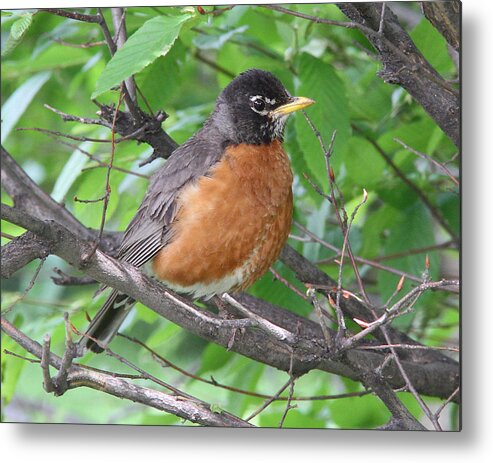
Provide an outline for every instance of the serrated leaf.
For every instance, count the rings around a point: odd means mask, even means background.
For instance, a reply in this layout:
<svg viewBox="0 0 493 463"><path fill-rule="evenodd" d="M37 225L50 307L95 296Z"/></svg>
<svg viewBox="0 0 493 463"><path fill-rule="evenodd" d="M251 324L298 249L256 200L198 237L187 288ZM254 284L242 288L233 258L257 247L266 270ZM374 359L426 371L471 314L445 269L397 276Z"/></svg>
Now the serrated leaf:
<svg viewBox="0 0 493 463"><path fill-rule="evenodd" d="M8 54L19 44L26 33L29 29L32 23L33 18L33 14L24 14L17 20L12 24L11 30L1 54L2 56L6 56Z"/></svg>
<svg viewBox="0 0 493 463"><path fill-rule="evenodd" d="M296 91L297 95L312 98L317 103L307 109L307 113L324 140L326 147L328 147L334 130L337 131L334 147L334 154L332 158L333 165L337 166L343 160L350 131L348 101L345 88L343 83L332 66L304 52L300 58L298 64L300 83ZM328 181L324 154L319 142L309 125L302 115L296 115L295 125L303 151L304 158L309 169L312 179L316 181L324 191L328 191Z"/></svg>
<svg viewBox="0 0 493 463"><path fill-rule="evenodd" d="M166 55L176 40L183 25L195 15L188 13L183 15L171 16L159 16L149 20L143 24L143 26L136 31L115 54L108 63L97 81L96 88L91 97L95 98L104 92L119 84L130 76L140 71L157 59L160 56Z"/></svg>
<svg viewBox="0 0 493 463"><path fill-rule="evenodd" d="M364 188L368 190L376 186L381 182L382 174L386 164L374 146L366 140L356 137L351 137L348 141L348 152L351 154L345 157L344 163L347 169L348 175L353 181L356 186L360 189Z"/></svg>

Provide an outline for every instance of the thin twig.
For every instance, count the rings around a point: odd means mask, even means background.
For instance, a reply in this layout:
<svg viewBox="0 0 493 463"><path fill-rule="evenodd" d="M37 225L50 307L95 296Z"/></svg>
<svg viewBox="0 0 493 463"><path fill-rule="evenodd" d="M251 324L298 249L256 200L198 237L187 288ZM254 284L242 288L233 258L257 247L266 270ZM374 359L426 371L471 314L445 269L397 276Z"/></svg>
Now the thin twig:
<svg viewBox="0 0 493 463"><path fill-rule="evenodd" d="M169 390L179 396L184 397L191 399L196 400L195 398L167 383L152 375L141 368L132 362L108 348L106 346L104 353L112 357L131 368L138 372L142 377L155 383Z"/></svg>
<svg viewBox="0 0 493 463"><path fill-rule="evenodd" d="M61 9L51 8L40 9L40 11L63 17L74 20L83 22L96 23L100 24L100 18L96 15L90 15L79 13L75 11L69 11Z"/></svg>
<svg viewBox="0 0 493 463"><path fill-rule="evenodd" d="M384 2L382 2L380 20L378 32L379 35L383 35L384 29L385 17L385 13L386 3Z"/></svg>
<svg viewBox="0 0 493 463"><path fill-rule="evenodd" d="M272 398L272 395L264 394L246 390L223 384L214 379L212 376L210 380L196 375L178 366L161 355L139 339L127 335L123 333L118 333L118 336L128 340L140 346L149 352L152 356L156 360L166 367L169 367L177 371L183 375L194 380L233 392L253 397L264 399L268 399ZM333 400L352 397L359 397L372 393L368 390L352 392L349 393L313 396L293 396L291 401L314 401ZM288 397L278 397L274 400L281 401L287 401Z"/></svg>
<svg viewBox="0 0 493 463"><path fill-rule="evenodd" d="M398 143L402 146L407 150L413 153L437 167L440 170L446 175L447 175L454 184L459 187L460 186L459 182L455 177L445 165L437 161L430 156L411 147L398 138L394 138L394 141Z"/></svg>
<svg viewBox="0 0 493 463"><path fill-rule="evenodd" d="M317 297L317 293L314 288L309 288L307 291L307 295L315 309L316 314L325 340L328 348L331 349L334 347L334 343L329 331L325 323L323 315L323 310L321 306L320 302Z"/></svg>
<svg viewBox="0 0 493 463"><path fill-rule="evenodd" d="M395 362L406 384L407 388L411 393L422 409L426 415L430 420L437 431L442 431L442 429L437 418L431 411L414 387L398 356L397 352L393 346L391 346L391 341L386 329L383 326L382 331L391 351Z"/></svg>
<svg viewBox="0 0 493 463"><path fill-rule="evenodd" d="M438 244L411 249L398 253L382 255L383 256L377 256L372 259L372 262L379 262L387 260L391 260L412 255L426 253L430 251L445 249L458 250L453 240L449 240Z"/></svg>
<svg viewBox="0 0 493 463"><path fill-rule="evenodd" d="M383 306L384 309L388 309L388 307L390 303L394 298L402 289L405 280L405 276L403 274L399 280L393 292L389 297Z"/></svg>
<svg viewBox="0 0 493 463"><path fill-rule="evenodd" d="M0 231L0 236L7 239L12 240L16 239L17 237L15 236L2 231Z"/></svg>
<svg viewBox="0 0 493 463"><path fill-rule="evenodd" d="M357 346L356 349L365 350L385 350L391 347L403 349L418 350L435 350L456 352L460 352L459 347L455 347L451 346L450 347L444 346L429 346L410 344L382 344L380 345L367 345Z"/></svg>
<svg viewBox="0 0 493 463"><path fill-rule="evenodd" d="M119 108L123 99L123 88L124 84L122 81L120 88L120 93L118 101L114 114L112 126L111 131L111 141L112 139L110 159L106 172L105 187L105 194L103 200L103 208L100 226L98 236L94 246L92 250L88 255L86 260L89 261L92 257L98 248L102 238L103 233L106 220L106 216L111 192L110 181L110 177L114 159L115 149L115 131L116 119L118 114Z"/></svg>
<svg viewBox="0 0 493 463"><path fill-rule="evenodd" d="M340 307L340 297L342 289L342 277L344 257L347 248L349 248L349 234L352 224L357 213L360 207L367 201L368 195L366 191L367 190L363 190L363 197L360 203L355 207L347 224L344 234L344 239L341 251L341 257L339 266L338 283L336 297L336 307ZM336 314L338 319L338 328L335 342L338 346L340 341L342 341L346 327L345 328L344 318L342 310L336 310Z"/></svg>
<svg viewBox="0 0 493 463"><path fill-rule="evenodd" d="M68 138L77 141L84 142L107 143L113 143L113 140L102 139L98 138L93 138L81 136L75 136L73 135L36 127L30 128L21 128L23 127L15 129L18 131L36 131L42 133L49 134L60 137ZM133 140L146 129L146 125L140 127L133 132L125 136L122 136L114 140L115 145L124 141Z"/></svg>
<svg viewBox="0 0 493 463"><path fill-rule="evenodd" d="M272 267L269 268L270 272L274 275L275 279L279 281L300 297L305 300L308 300L307 296L297 288L281 275Z"/></svg>
<svg viewBox="0 0 493 463"><path fill-rule="evenodd" d="M51 340L50 335L46 334L43 339L41 359L40 360L40 365L42 370L43 380L43 386L46 392L50 393L55 391L55 387L49 371L49 359L51 347Z"/></svg>
<svg viewBox="0 0 493 463"><path fill-rule="evenodd" d="M380 264L374 260L371 260L356 256L354 256L355 261L362 264L368 265L393 274L400 276L404 275L407 278L411 280L416 282L421 283L422 279L413 275L391 267ZM304 233L311 238L316 242L329 249L337 253L337 255L329 259L325 259L318 262L326 264L330 261L332 261L336 258L339 258L341 254L341 250L332 244L327 242L316 235L299 223L295 221L292 223Z"/></svg>
<svg viewBox="0 0 493 463"><path fill-rule="evenodd" d="M66 391L68 387L67 378L74 359L76 355L76 348L72 340L71 333L71 325L69 320L68 313L64 312L65 336L65 350L62 357L62 361L57 375L54 381L55 386L57 395L62 395Z"/></svg>
<svg viewBox="0 0 493 463"><path fill-rule="evenodd" d="M206 64L216 71L217 71L225 75L230 78L232 78L236 77L236 74L228 70L214 61L197 51L193 51L193 56L205 64Z"/></svg>
<svg viewBox="0 0 493 463"><path fill-rule="evenodd" d="M344 198L335 180L335 176L330 163L330 158L333 151L333 147L337 131L333 131L330 144L327 150L321 134L305 111L302 111L304 116L318 140L324 154L328 181L329 185L331 202L336 213L336 217L344 237L347 231L347 215L344 203ZM338 331L336 337L338 341L342 340L345 328L344 323L343 314L339 304L340 302L340 294L342 286L342 266L339 267L338 285L335 308L339 322ZM351 247L349 240L345 240L348 254L359 289L367 305L371 305L370 301L366 293ZM336 192L338 193L339 205L336 196Z"/></svg>
<svg viewBox="0 0 493 463"><path fill-rule="evenodd" d="M42 132L46 135L54 140L58 143L71 148L80 152L89 158L91 161L96 162L98 167L107 168L109 164L102 161L94 155L83 149L78 145L57 138L58 133L50 133L50 131L43 129L31 129ZM127 169L114 165L113 164L112 169L120 172L139 177L149 179L149 176L144 174ZM127 138L133 137L136 133L141 131L141 129L138 129ZM115 140L115 144L118 141L125 141L122 139L128 137L122 137L117 140ZM106 141L111 143L111 140ZM85 168L84 171L90 168ZM60 136L64 136L62 133ZM72 138L71 136L66 138Z"/></svg>
<svg viewBox="0 0 493 463"><path fill-rule="evenodd" d="M30 281L22 293L16 297L12 303L4 310L2 312L3 316L8 313L14 308L14 306L18 303L24 299L33 287L43 266L45 262L46 258L42 258L34 273L34 274Z"/></svg>
<svg viewBox="0 0 493 463"><path fill-rule="evenodd" d="M115 32L115 38L116 48L119 49L123 46L127 39L127 35L126 24L125 20L126 10L122 8L111 8L111 13L113 25ZM125 87L128 92L128 96L135 105L136 99L136 84L133 76L131 76L125 80Z"/></svg>
<svg viewBox="0 0 493 463"><path fill-rule="evenodd" d="M285 420L290 409L296 408L296 405L292 406L291 403L292 399L294 395L294 391L295 379L293 375L293 354L291 351L290 365L288 373L290 378L290 382L288 398L285 409L278 426L280 428L282 428Z"/></svg>
<svg viewBox="0 0 493 463"><path fill-rule="evenodd" d="M68 46L66 47L85 49L105 45L106 43L105 41L101 41L89 42L79 44L77 43L67 42L61 39L55 37L51 37L51 40L63 46Z"/></svg>
<svg viewBox="0 0 493 463"><path fill-rule="evenodd" d="M459 286L459 280L442 280L435 282L426 282L414 288L398 301L389 309L384 312L382 316L371 322L357 321L361 326L367 326L362 331L354 335L350 338L346 338L344 342L344 347L345 349L353 347L366 336L390 321L397 316L401 314L401 310L404 306L408 308L411 304L414 304L418 297L425 291L434 288L444 286Z"/></svg>
<svg viewBox="0 0 493 463"><path fill-rule="evenodd" d="M460 391L460 387L457 387L452 393L443 403L436 411L434 415L437 420L445 407L446 407L458 393Z"/></svg>
<svg viewBox="0 0 493 463"><path fill-rule="evenodd" d="M288 344L292 344L296 343L296 339L295 335L288 331L257 315L249 310L244 306L228 294L224 293L220 298L224 300L239 311L244 315L250 319L254 320L257 324L257 326L276 338L278 340L287 342Z"/></svg>
<svg viewBox="0 0 493 463"><path fill-rule="evenodd" d="M278 392L271 397L258 409L254 412L248 417L247 417L245 421L249 422L250 421L259 414L263 411L271 404L279 398L280 394L286 390L289 385L290 387L291 381L291 377L278 391Z"/></svg>
<svg viewBox="0 0 493 463"><path fill-rule="evenodd" d="M453 238L455 242L459 242L459 238L445 219L441 213L431 202L419 187L405 175L392 159L379 144L360 129L353 124L352 126L355 131L364 136L364 138L372 144L372 145L391 168L395 173L420 199L427 208L431 214L444 229Z"/></svg>
<svg viewBox="0 0 493 463"><path fill-rule="evenodd" d="M105 127L111 129L111 124L106 121L102 119L88 118L77 116L66 113L51 106L47 104L42 105L47 109L53 112L61 117L63 121L73 122L77 122L82 124L91 125L100 125Z"/></svg>

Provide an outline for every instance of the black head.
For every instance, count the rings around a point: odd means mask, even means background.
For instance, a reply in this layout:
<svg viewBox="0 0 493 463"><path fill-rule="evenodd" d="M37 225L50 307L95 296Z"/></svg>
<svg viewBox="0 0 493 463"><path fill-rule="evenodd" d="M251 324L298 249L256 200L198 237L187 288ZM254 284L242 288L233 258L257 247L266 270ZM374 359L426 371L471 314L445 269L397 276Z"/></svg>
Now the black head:
<svg viewBox="0 0 493 463"><path fill-rule="evenodd" d="M215 110L210 121L230 143L235 144L245 143L252 144L261 144L268 143L276 139L282 140L285 123L290 113L314 103L314 101L307 98L290 96L280 81L271 73L256 69L251 69L239 75L225 88L218 98Z"/></svg>

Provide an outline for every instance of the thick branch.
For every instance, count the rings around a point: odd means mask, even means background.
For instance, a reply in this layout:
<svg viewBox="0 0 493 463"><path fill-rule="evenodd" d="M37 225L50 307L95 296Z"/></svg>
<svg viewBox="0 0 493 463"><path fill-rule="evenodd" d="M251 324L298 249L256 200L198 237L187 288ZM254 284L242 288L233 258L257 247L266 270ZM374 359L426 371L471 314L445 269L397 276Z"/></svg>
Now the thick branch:
<svg viewBox="0 0 493 463"><path fill-rule="evenodd" d="M1 173L2 187L11 198L17 208L35 217L45 220L50 219L62 224L83 239L95 239L96 232L87 228L80 222L62 205L53 200L51 196L46 193L31 179L5 149L2 145L0 149L1 157ZM28 233L2 247L2 268L1 272L2 278L8 278L16 271L36 258L45 257L50 247L50 241L39 236L35 237L32 233ZM106 233L101 245L102 249L111 254L118 248L119 234Z"/></svg>
<svg viewBox="0 0 493 463"><path fill-rule="evenodd" d="M1 252L1 277L7 279L11 277L15 272L28 264L35 259L47 257L50 253L50 244L47 240L40 238L35 234L31 232L27 232L2 247Z"/></svg>
<svg viewBox="0 0 493 463"><path fill-rule="evenodd" d="M100 282L124 292L164 317L206 340L214 342L253 359L288 372L292 360L293 374L301 375L315 368L361 381L361 372L378 368L384 360L384 355L380 353L353 349L345 353L348 361L333 359L328 355L323 337L311 336L299 328L296 343L292 344L278 340L258 329L246 329L236 334L235 344L229 346L233 328L228 322L202 311L171 293L159 283L149 278L133 267L125 263L113 259L98 250L90 260L86 260L88 255L93 250L91 244L81 240L65 228L54 222L44 222L2 204L2 218L28 229L53 242L52 252ZM406 369L416 388L420 393L447 398L458 385L459 371L457 364L453 360L433 357L433 362L419 364L408 360L403 357ZM398 388L405 384L394 365L389 365L384 369L386 380L391 387Z"/></svg>
<svg viewBox="0 0 493 463"><path fill-rule="evenodd" d="M82 238L87 239L91 238L91 232L80 222L62 205L54 201L49 195L39 188L36 184L24 171L5 149L2 145L0 148L1 160L1 177L2 187L12 199L16 207L27 212L36 217L42 217L46 220L50 219L57 220L67 226Z"/></svg>
<svg viewBox="0 0 493 463"><path fill-rule="evenodd" d="M400 25L397 18L389 7L384 7L382 3L339 3L339 7L344 14L354 22L363 26L360 29L378 52L384 69L379 74L386 82L401 85L430 115L450 138L456 146L460 145L460 94L446 82L425 59L405 30ZM383 19L381 18L382 8L385 8Z"/></svg>
<svg viewBox="0 0 493 463"><path fill-rule="evenodd" d="M442 35L453 48L457 51L459 51L460 43L460 25L461 3L460 1L455 1L427 2L421 2L423 12L426 17L431 23Z"/></svg>
<svg viewBox="0 0 493 463"><path fill-rule="evenodd" d="M140 120L139 125L137 127L134 119L131 114L123 111L119 111L115 123L114 131L124 137L135 132L138 128L143 128L134 138L135 140L149 144L154 150L152 157L154 159L160 157L167 159L179 145L162 129L162 124L168 116L165 112L159 112L155 115L149 115L140 110ZM115 108L101 104L100 109L101 118L106 122L113 121Z"/></svg>

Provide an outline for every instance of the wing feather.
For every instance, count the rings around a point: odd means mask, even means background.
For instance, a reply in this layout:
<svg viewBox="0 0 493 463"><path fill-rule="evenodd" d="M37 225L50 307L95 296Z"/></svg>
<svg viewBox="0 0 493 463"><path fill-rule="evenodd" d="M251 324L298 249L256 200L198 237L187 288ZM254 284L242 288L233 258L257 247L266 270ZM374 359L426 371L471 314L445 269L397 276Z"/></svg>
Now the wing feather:
<svg viewBox="0 0 493 463"><path fill-rule="evenodd" d="M213 165L221 159L223 147L213 142L221 138L212 136L211 131L212 127L209 127L207 140L202 137L202 130L178 148L173 153L164 165L152 177L146 194L139 209L126 230L119 251L118 258L138 267L142 266L156 255L163 246L172 238L171 226L178 212L177 198L184 187L202 176L206 175Z"/></svg>

